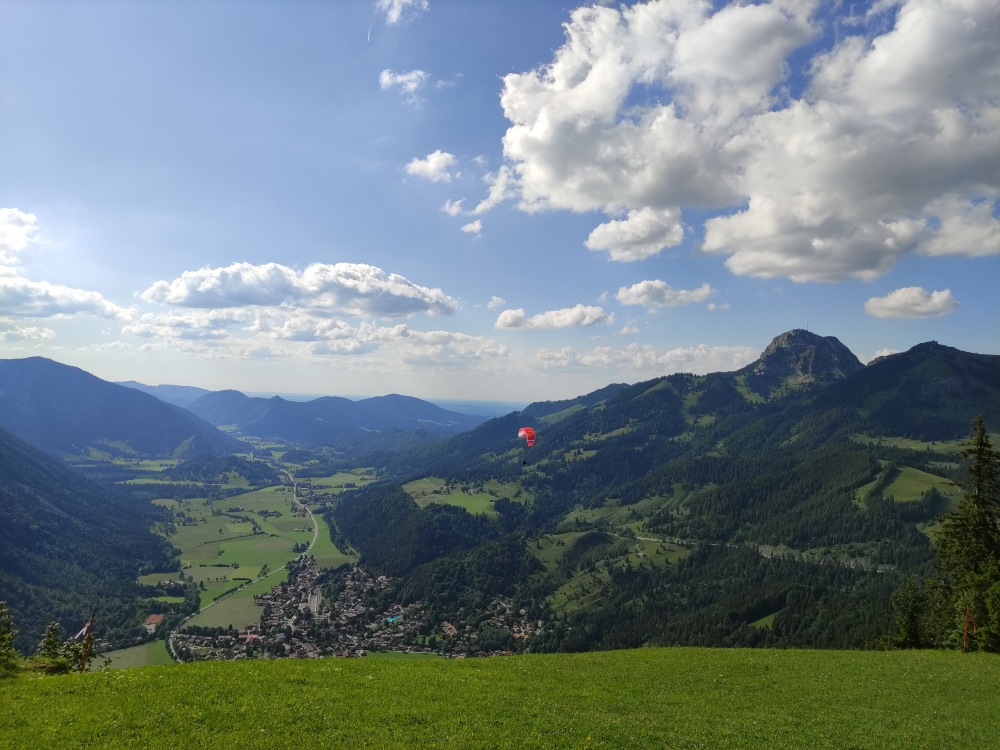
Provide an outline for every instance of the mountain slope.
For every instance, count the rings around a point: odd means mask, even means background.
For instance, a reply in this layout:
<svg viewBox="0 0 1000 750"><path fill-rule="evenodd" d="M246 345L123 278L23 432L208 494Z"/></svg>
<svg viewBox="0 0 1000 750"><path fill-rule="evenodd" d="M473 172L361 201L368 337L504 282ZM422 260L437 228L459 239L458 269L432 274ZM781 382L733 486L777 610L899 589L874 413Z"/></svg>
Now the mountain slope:
<svg viewBox="0 0 1000 750"><path fill-rule="evenodd" d="M187 411L140 391L104 381L78 368L61 364L45 358L33 358L0 360L0 427L47 451L62 454L80 454L95 449L115 455L134 456L164 456L238 452L240 443Z"/></svg>
<svg viewBox="0 0 1000 750"><path fill-rule="evenodd" d="M892 618L891 595L904 574L928 576L934 561L926 529L958 496L934 488L965 476L954 446L871 440L869 436L942 438L968 435L973 415L983 413L991 430L1000 426L998 357L972 354L929 343L864 367L838 340L795 330L776 338L757 362L737 373L677 374L624 387L590 405L575 399L529 413L516 413L408 453L363 464L378 467L382 482L340 496L327 515L367 564L396 572L410 564L393 541L419 534L417 507L400 498L392 509L382 501L394 483L435 476L471 494L487 493L500 531L519 535L546 570L520 581L514 600L546 632L532 638L531 651L634 647L642 644L843 648L863 646L884 632ZM895 465L923 478L904 500L873 488ZM435 588L444 618L472 620L478 617L462 611L468 592ZM535 426L539 438L531 450L515 437L519 425ZM404 575L401 591L425 573L422 566ZM446 554L460 566L474 553L460 550Z"/></svg>
<svg viewBox="0 0 1000 750"><path fill-rule="evenodd" d="M967 437L971 420L981 414L992 430L1000 428L1000 356L969 353L931 341L912 347L906 352L879 358L851 377L831 386L816 398L816 408L850 408L863 417L871 430L878 434L914 438L927 441Z"/></svg>
<svg viewBox="0 0 1000 750"><path fill-rule="evenodd" d="M778 396L791 390L813 387L821 387L848 377L864 369L863 365L852 352L834 336L825 337L800 329L794 329L776 337L764 351L759 359L737 372L737 377L742 376L750 390L766 397Z"/></svg>
<svg viewBox="0 0 1000 750"><path fill-rule="evenodd" d="M184 386L165 384L153 386L143 384L136 381L120 381L115 384L142 391L173 405L185 408L202 396L211 392L206 389L190 386Z"/></svg>
<svg viewBox="0 0 1000 750"><path fill-rule="evenodd" d="M134 582L140 571L168 570L173 557L169 543L148 530L159 511L155 506L140 504L113 489L92 483L6 431L0 430L0 598L12 608L19 633L15 645L25 653L34 649L46 624L54 619L75 632L92 610L98 612L98 633L113 640L128 636L142 620L135 607L141 594Z"/></svg>
<svg viewBox="0 0 1000 750"><path fill-rule="evenodd" d="M470 429L483 422L485 418L449 411L422 400L395 394L355 401L340 397L324 397L305 402L289 401L278 396L267 399L248 397L237 391L210 392L189 406L191 412L215 425L233 425L244 434L278 439L310 445L328 444L354 436L360 431L389 430L424 431L440 435L452 435Z"/></svg>

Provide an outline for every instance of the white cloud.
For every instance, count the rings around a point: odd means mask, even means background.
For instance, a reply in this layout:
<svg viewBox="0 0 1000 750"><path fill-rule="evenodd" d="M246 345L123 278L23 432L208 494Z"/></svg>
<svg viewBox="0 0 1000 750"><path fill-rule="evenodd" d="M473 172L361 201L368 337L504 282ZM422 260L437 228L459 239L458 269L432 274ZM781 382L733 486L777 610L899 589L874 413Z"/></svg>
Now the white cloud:
<svg viewBox="0 0 1000 750"><path fill-rule="evenodd" d="M611 260L630 262L643 259L659 253L662 249L676 246L682 241L684 234L683 226L680 222L680 210L675 208L661 209L644 208L630 210L625 220L615 220L599 225L591 233L584 244L591 250L607 250Z"/></svg>
<svg viewBox="0 0 1000 750"><path fill-rule="evenodd" d="M474 221L466 224L461 227L461 232L472 233L477 235L481 234L482 226L482 221L478 219Z"/></svg>
<svg viewBox="0 0 1000 750"><path fill-rule="evenodd" d="M25 250L35 241L38 228L37 217L33 214L23 212L15 208L0 208L0 266L16 265L17 261L16 256ZM4 273L1 268L0 273Z"/></svg>
<svg viewBox="0 0 1000 750"><path fill-rule="evenodd" d="M384 14L388 24L393 25L398 24L408 16L414 17L427 10L429 6L428 0L377 0L376 5L377 10Z"/></svg>
<svg viewBox="0 0 1000 750"><path fill-rule="evenodd" d="M880 348L872 356L868 357L861 355L858 357L861 362L867 365L879 359L896 354L901 353L901 350L889 348Z"/></svg>
<svg viewBox="0 0 1000 750"><path fill-rule="evenodd" d="M869 315L881 318L914 319L945 315L954 311L959 305L949 289L930 293L920 287L906 287L894 291L884 297L873 297L866 301L864 308Z"/></svg>
<svg viewBox="0 0 1000 750"><path fill-rule="evenodd" d="M38 222L34 214L26 213L14 208L0 208L0 310L4 315L22 318L39 318L62 317L80 314L91 314L107 318L128 319L134 315L134 310L120 307L107 300L99 293L41 281L33 281L23 276L19 270L17 256L37 241ZM38 338L49 338L49 329L17 326L17 333L11 328L5 329L10 336Z"/></svg>
<svg viewBox="0 0 1000 750"><path fill-rule="evenodd" d="M408 174L425 178L433 182L449 182L453 177L447 169L457 162L455 156L439 149L429 155L424 159L415 158L408 163L405 168Z"/></svg>
<svg viewBox="0 0 1000 750"><path fill-rule="evenodd" d="M464 212L461 206L465 199L461 199L457 201L446 200L445 204L442 206L441 210L451 216L457 216Z"/></svg>
<svg viewBox="0 0 1000 750"><path fill-rule="evenodd" d="M925 232L926 238L918 247L918 251L927 255L956 255L979 256L1000 253L1000 221L992 215L993 203L988 200L973 201L951 194L927 204L924 212L940 223L940 230L933 232Z"/></svg>
<svg viewBox="0 0 1000 750"><path fill-rule="evenodd" d="M493 296L487 304L487 308L492 310L502 306L506 303L506 300L498 296Z"/></svg>
<svg viewBox="0 0 1000 750"><path fill-rule="evenodd" d="M481 214L491 209L508 198L514 196L513 185L513 176L508 166L501 166L497 173L489 173L484 176L484 180L490 187L487 197L476 206L473 213Z"/></svg>
<svg viewBox="0 0 1000 750"><path fill-rule="evenodd" d="M188 308L234 308L250 306L272 307L276 306L303 307L333 313L356 315L405 316L421 312L450 315L457 309L457 302L439 289L420 286L397 274L388 274L378 267L355 263L311 264L302 273L276 263L260 265L236 263L224 268L187 271L171 282L159 280L140 295L144 300Z"/></svg>
<svg viewBox="0 0 1000 750"><path fill-rule="evenodd" d="M822 281L875 277L888 271L904 253L975 255L1000 252L1000 224L995 217L1000 187L1000 8L994 0L902 0L889 29L884 14L857 19L863 35L842 37L803 65L808 85L796 98L783 85L792 68L791 54L818 34L820 25L811 19L816 2L733 3L721 8L694 0L655 0L626 7L581 7L572 12L564 42L547 66L505 77L501 103L511 124L503 140L505 156L512 162L523 210L603 211L612 217L629 212L594 229L586 246L609 251L617 261L647 257L680 238L681 224L678 208L723 212L705 222L704 251L725 254L730 271L743 275Z"/></svg>
<svg viewBox="0 0 1000 750"><path fill-rule="evenodd" d="M579 305L574 307L548 311L530 317L526 316L523 309L505 310L499 315L495 323L495 329L554 329L591 326L603 322L613 323L613 316L606 314L602 307Z"/></svg>
<svg viewBox="0 0 1000 750"><path fill-rule="evenodd" d="M51 284L43 281L38 282L16 275L0 275L0 309L5 315L12 316L40 318L81 314L90 314L107 318L128 319L134 315L133 310L120 307L106 300L100 293Z"/></svg>
<svg viewBox="0 0 1000 750"><path fill-rule="evenodd" d="M740 346L733 347L700 345L661 351L650 345L631 344L624 348L606 347L597 347L589 352L578 354L568 347L558 350L539 349L535 358L543 368L559 367L600 368L655 375L688 372L696 374L735 370L755 360L760 354L759 350L752 347Z"/></svg>
<svg viewBox="0 0 1000 750"><path fill-rule="evenodd" d="M639 332L638 328L630 322L624 325L620 330L616 332L616 335L631 335Z"/></svg>
<svg viewBox="0 0 1000 750"><path fill-rule="evenodd" d="M0 318L0 340L5 341L16 341L47 340L56 336L55 332L50 329L41 327L22 325L15 321L7 319Z"/></svg>
<svg viewBox="0 0 1000 750"><path fill-rule="evenodd" d="M643 305L649 307L673 307L702 301L716 292L707 282L702 284L699 288L692 290L674 289L661 280L645 280L628 287L621 287L616 296L617 300L624 305Z"/></svg>
<svg viewBox="0 0 1000 750"><path fill-rule="evenodd" d="M709 310L713 311L722 310L726 310L730 309L730 303L719 304L713 303L709 303L707 306Z"/></svg>
<svg viewBox="0 0 1000 750"><path fill-rule="evenodd" d="M380 72L379 79L380 87L385 90L397 87L412 100L416 100L416 94L426 83L429 76L425 71L417 69L406 72L396 73L388 68Z"/></svg>

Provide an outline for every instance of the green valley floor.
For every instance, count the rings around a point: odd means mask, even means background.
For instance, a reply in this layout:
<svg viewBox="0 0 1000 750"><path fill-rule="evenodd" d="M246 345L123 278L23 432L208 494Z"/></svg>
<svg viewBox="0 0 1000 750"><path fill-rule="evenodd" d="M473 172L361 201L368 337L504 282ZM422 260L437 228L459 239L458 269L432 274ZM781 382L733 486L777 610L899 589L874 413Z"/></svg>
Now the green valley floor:
<svg viewBox="0 0 1000 750"><path fill-rule="evenodd" d="M0 682L0 747L271 748L863 748L983 748L1000 746L1000 657L949 652L860 652L693 649L642 649L627 651L464 660L329 659L305 661L255 661L159 666L62 677L19 678Z"/></svg>

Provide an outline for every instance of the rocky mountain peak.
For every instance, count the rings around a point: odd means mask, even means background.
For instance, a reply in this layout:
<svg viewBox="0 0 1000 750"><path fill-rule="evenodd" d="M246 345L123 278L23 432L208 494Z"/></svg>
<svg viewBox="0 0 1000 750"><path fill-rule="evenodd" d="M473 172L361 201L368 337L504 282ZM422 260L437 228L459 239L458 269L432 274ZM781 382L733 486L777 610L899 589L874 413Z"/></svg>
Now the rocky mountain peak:
<svg viewBox="0 0 1000 750"><path fill-rule="evenodd" d="M769 396L775 391L784 391L815 385L822 386L847 377L863 369L864 365L857 358L843 343L833 336L821 336L802 329L795 329L781 334L773 339L757 361L745 368L746 382L752 390Z"/></svg>

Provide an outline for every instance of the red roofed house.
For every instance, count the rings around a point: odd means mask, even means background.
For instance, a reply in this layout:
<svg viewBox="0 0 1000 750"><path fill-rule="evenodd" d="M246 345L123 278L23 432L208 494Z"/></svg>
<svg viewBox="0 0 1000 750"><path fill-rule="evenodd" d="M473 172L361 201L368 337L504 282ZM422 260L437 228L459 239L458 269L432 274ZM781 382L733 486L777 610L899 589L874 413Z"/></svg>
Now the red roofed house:
<svg viewBox="0 0 1000 750"><path fill-rule="evenodd" d="M145 619L144 625L148 633L153 634L164 617L164 614L152 614Z"/></svg>

